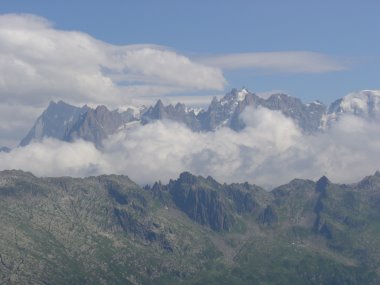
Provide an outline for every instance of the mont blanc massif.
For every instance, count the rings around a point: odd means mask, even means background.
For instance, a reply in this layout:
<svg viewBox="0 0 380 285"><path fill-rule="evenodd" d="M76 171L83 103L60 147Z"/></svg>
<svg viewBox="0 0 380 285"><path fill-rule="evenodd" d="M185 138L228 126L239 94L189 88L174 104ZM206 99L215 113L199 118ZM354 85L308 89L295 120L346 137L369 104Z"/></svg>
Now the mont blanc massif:
<svg viewBox="0 0 380 285"><path fill-rule="evenodd" d="M352 93L327 106L319 101L305 104L299 99L280 93L262 97L243 88L213 99L206 109L193 108L184 104L166 105L160 100L153 106L111 110L104 106L74 106L62 101L51 102L16 148L1 147L1 169L20 169L0 171L0 284L301 284L380 284L380 177L378 159L380 152L380 91L368 90ZM41 152L49 158L44 161L37 160Z"/></svg>

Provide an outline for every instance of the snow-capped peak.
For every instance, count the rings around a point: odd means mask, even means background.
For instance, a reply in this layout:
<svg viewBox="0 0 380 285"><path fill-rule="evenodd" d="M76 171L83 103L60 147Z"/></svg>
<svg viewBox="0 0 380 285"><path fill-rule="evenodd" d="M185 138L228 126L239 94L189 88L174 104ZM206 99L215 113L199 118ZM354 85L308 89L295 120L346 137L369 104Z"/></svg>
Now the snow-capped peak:
<svg viewBox="0 0 380 285"><path fill-rule="evenodd" d="M342 98L340 105L341 110L344 112L350 112L354 113L361 112L368 113L369 108L376 111L380 110L380 90L365 90L357 92L351 93Z"/></svg>
<svg viewBox="0 0 380 285"><path fill-rule="evenodd" d="M359 116L366 119L377 120L380 118L380 90L361 90L363 91L354 92L347 95L331 104L329 111L327 115L327 123L338 120L339 117L345 114L350 114Z"/></svg>
<svg viewBox="0 0 380 285"><path fill-rule="evenodd" d="M237 100L240 101L244 101L244 100L246 96L249 92L247 89L244 88L242 89L238 92L237 93Z"/></svg>

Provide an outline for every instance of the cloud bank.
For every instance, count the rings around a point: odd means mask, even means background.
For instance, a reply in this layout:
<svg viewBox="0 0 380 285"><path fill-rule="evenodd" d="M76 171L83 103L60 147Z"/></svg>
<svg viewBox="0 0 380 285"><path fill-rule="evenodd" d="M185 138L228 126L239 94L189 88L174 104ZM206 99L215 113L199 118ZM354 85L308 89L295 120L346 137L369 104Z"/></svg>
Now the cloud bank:
<svg viewBox="0 0 380 285"><path fill-rule="evenodd" d="M126 174L132 179L141 184L151 183L158 180L165 182L178 176L180 172L186 171L205 176L210 175L222 182L242 182L246 181L270 188L287 182L294 178L317 179L325 174L335 182L349 183L357 181L363 177L374 172L379 168L378 159L380 155L380 131L377 125L354 116L343 116L328 132L315 135L304 135L293 122L278 112L265 109L247 110L242 114L247 127L239 133L226 128L222 128L212 133L195 133L180 124L169 121L160 121L116 134L105 141L105 148L102 153L91 144L83 141L78 141L72 144L48 139L41 143L35 143L23 148L18 148L9 153L0 153L0 169L22 169L31 171L37 175L48 176L60 176L64 175L83 176L110 173Z"/></svg>
<svg viewBox="0 0 380 285"><path fill-rule="evenodd" d="M48 100L60 98L72 103L121 104L129 101L132 95L159 94L199 90L222 90L226 82L220 69L193 62L187 57L169 49L160 46L148 45L115 46L98 40L82 32L57 30L45 19L31 15L23 15L9 14L0 16L0 93L3 101L34 105L45 104Z"/></svg>
<svg viewBox="0 0 380 285"><path fill-rule="evenodd" d="M320 73L336 71L340 71L347 68L343 63L329 56L320 53L301 51L283 51L279 52L263 52L249 53L229 54L205 58L200 60L202 63L227 70L242 69L254 69L266 72L295 73Z"/></svg>

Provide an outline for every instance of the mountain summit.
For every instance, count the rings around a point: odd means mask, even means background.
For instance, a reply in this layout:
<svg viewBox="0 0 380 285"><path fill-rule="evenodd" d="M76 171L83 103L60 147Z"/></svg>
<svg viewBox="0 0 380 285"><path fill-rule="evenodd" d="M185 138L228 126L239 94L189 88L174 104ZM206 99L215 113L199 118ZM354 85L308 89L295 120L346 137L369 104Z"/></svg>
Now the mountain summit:
<svg viewBox="0 0 380 285"><path fill-rule="evenodd" d="M68 104L62 101L58 102L51 102L47 108L37 119L34 125L25 137L21 141L19 145L24 146L34 141L39 141L46 137L57 138L55 139L64 140L67 133L75 125L82 115L86 113L90 108L86 106L79 108Z"/></svg>
<svg viewBox="0 0 380 285"><path fill-rule="evenodd" d="M140 108L140 113L135 114L136 110L129 109L123 112L109 110L104 106L98 106L95 110L87 106L76 107L60 101L57 103L51 102L48 107L37 120L31 130L20 142L20 146L24 146L34 141L39 141L46 137L50 137L66 141L81 139L93 142L98 148L102 148L102 140L115 133L132 125L139 124L145 125L158 120L171 120L181 123L193 131L198 132L212 132L225 126L239 132L246 126L241 117L242 112L254 112L258 107L280 112L285 116L293 120L304 133L309 134L323 131L346 114L358 116L366 120L376 120L380 118L380 91L367 90L350 94L334 102L328 107L319 101L306 104L299 99L282 93L276 93L264 99L244 88L240 90L233 89L220 99L214 97L206 110L196 111L180 103L165 106L160 99L156 104L148 108Z"/></svg>
<svg viewBox="0 0 380 285"><path fill-rule="evenodd" d="M135 120L132 109L121 113L115 111L110 111L104 106L98 106L95 110L86 105L82 107L76 107L68 104L62 101L58 102L50 102L48 107L37 120L32 128L28 133L21 141L19 145L24 146L32 142L41 140L48 137L70 142L76 139L81 139L92 142L98 147L102 147L102 141L109 135L114 133L128 123Z"/></svg>
<svg viewBox="0 0 380 285"><path fill-rule="evenodd" d="M346 114L350 114L362 117L368 119L372 120L376 120L380 119L380 90L363 90L363 91L351 93L344 97L333 102L329 108L328 115L330 120L337 120L341 115Z"/></svg>

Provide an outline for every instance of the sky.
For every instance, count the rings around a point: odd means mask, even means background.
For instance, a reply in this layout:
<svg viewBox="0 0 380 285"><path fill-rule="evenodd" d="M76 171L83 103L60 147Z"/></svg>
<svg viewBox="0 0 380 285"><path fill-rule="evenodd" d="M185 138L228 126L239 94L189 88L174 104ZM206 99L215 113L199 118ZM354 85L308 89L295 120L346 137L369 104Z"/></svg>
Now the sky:
<svg viewBox="0 0 380 285"><path fill-rule="evenodd" d="M110 109L153 104L159 97L166 103L184 102L189 105L207 106L213 96L221 96L234 88L245 88L257 94L284 92L307 103L317 99L327 104L352 92L380 89L380 23L379 18L380 4L379 0L293 1L246 1L242 0L226 1L205 0L201 1L148 0L132 1L112 0L106 1L6 0L0 3L0 146L16 147L51 100L63 100L76 106L105 104ZM378 169L376 159L380 154L380 133L376 124L368 124L359 118L344 118L326 133L311 137L303 134L296 125L280 114L262 110L251 113L247 112L242 116L248 127L242 132L236 133L226 129L206 134L193 133L173 122L157 122L148 126L142 126L127 134L119 133L105 141L105 150L101 152L88 143L81 141L70 144L49 139L23 148L15 148L9 153L0 153L0 169L18 168L34 171L39 175L67 175L80 176L110 173L130 174L139 184L174 178L182 171L190 171L196 174L211 175L225 182L247 181L264 185L284 183L295 177L316 179L325 173L340 182L350 182Z"/></svg>
<svg viewBox="0 0 380 285"><path fill-rule="evenodd" d="M0 13L29 13L48 19L57 30L80 31L109 44L118 45L152 44L165 47L196 61L213 62L216 67L221 68L226 81L223 90L195 90L202 95L224 93L233 87L238 88L245 87L254 92L265 92L273 90L282 90L305 101L320 100L328 104L350 92L366 89L379 89L380 72L378 68L380 61L380 42L379 38L380 24L378 17L380 10L380 2L376 0L298 1L252 1L248 0L222 1L207 0L203 1L178 1L172 0L150 1L145 0L139 1L112 0L108 1L54 1L50 0L30 1L3 1L0 5ZM230 66L212 58L240 54L242 63ZM290 60L294 63L282 62L288 58L287 52L310 52L325 57L321 60L310 55L308 59L296 54ZM261 53L276 53L270 64L266 62L273 57L268 54L262 59ZM189 89L184 92L171 92L172 95L187 93L192 94ZM319 68L311 68L316 62L320 64ZM256 54L256 60L251 55Z"/></svg>

